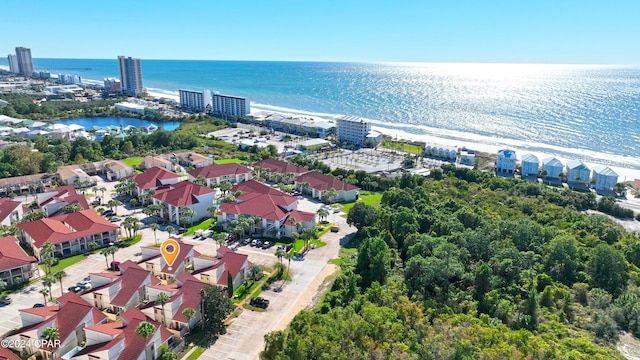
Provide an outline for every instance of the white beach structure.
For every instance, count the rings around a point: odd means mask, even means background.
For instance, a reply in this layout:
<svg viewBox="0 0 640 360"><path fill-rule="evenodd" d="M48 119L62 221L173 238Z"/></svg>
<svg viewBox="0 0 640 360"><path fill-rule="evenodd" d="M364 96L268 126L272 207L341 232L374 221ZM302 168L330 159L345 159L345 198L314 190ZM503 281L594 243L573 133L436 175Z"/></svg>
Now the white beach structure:
<svg viewBox="0 0 640 360"><path fill-rule="evenodd" d="M475 162L475 151L473 150L466 149L462 149L460 153L460 161L459 159L460 164L465 165L473 166Z"/></svg>
<svg viewBox="0 0 640 360"><path fill-rule="evenodd" d="M537 177L539 170L539 158L532 154L526 154L522 156L521 163L521 177L535 176Z"/></svg>
<svg viewBox="0 0 640 360"><path fill-rule="evenodd" d="M516 153L514 150L504 149L499 151L497 155L496 170L497 175L512 175L515 173L517 157L516 159Z"/></svg>
<svg viewBox="0 0 640 360"><path fill-rule="evenodd" d="M575 183L588 184L590 180L591 171L582 161L578 160L569 160L566 165L566 171L567 183Z"/></svg>
<svg viewBox="0 0 640 360"><path fill-rule="evenodd" d="M428 145L424 149L424 155L427 157L432 157L441 158L447 160L454 161L457 157L457 150L453 148L440 147Z"/></svg>
<svg viewBox="0 0 640 360"><path fill-rule="evenodd" d="M548 179L559 179L564 167L561 161L554 157L550 157L542 160L542 164L543 178Z"/></svg>
<svg viewBox="0 0 640 360"><path fill-rule="evenodd" d="M595 181L594 188L599 191L606 190L613 190L618 181L618 174L608 167L602 165L598 165L593 167L592 177Z"/></svg>

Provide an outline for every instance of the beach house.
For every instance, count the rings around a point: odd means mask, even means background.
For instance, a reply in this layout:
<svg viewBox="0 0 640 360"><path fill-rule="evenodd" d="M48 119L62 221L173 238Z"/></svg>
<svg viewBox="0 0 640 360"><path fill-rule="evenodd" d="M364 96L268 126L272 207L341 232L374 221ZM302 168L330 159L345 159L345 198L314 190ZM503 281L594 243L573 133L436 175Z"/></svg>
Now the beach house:
<svg viewBox="0 0 640 360"><path fill-rule="evenodd" d="M548 180L556 180L560 179L560 174L562 174L564 167L561 161L554 157L549 157L542 160L542 171L543 179Z"/></svg>
<svg viewBox="0 0 640 360"><path fill-rule="evenodd" d="M569 160L566 165L566 173L567 183L580 184L588 184L590 181L591 170L580 160Z"/></svg>
<svg viewBox="0 0 640 360"><path fill-rule="evenodd" d="M515 174L516 164L517 160L515 151L507 149L499 150L497 154L496 170L496 174L500 176L512 176Z"/></svg>
<svg viewBox="0 0 640 360"><path fill-rule="evenodd" d="M539 170L539 159L535 155L531 154L526 154L522 156L521 163L521 177L524 178L531 176L533 177L537 177Z"/></svg>
<svg viewBox="0 0 640 360"><path fill-rule="evenodd" d="M460 161L459 159L460 164L464 165L473 166L475 162L475 156L476 154L474 150L464 149L462 149L460 153Z"/></svg>
<svg viewBox="0 0 640 360"><path fill-rule="evenodd" d="M613 170L606 166L598 165L593 167L592 177L594 181L594 188L598 191L613 190L618 182L618 176Z"/></svg>

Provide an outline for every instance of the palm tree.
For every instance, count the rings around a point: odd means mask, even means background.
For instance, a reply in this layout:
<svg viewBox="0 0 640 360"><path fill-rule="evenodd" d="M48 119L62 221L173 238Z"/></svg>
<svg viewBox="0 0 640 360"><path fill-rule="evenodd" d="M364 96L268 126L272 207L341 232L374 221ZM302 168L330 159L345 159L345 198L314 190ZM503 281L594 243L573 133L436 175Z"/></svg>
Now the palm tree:
<svg viewBox="0 0 640 360"><path fill-rule="evenodd" d="M60 335L58 329L54 327L49 327L45 328L41 336L41 339L45 341L45 342L52 343L57 340L59 340ZM53 358L56 358L55 353L55 351L53 351Z"/></svg>
<svg viewBox="0 0 640 360"><path fill-rule="evenodd" d="M40 260L46 264L47 268L47 274L51 274L51 260L53 259L54 255L55 247L51 242L47 241L43 245L40 251Z"/></svg>
<svg viewBox="0 0 640 360"><path fill-rule="evenodd" d="M113 200L109 200L106 205L111 211L118 206L120 202L118 200L112 199ZM117 210L116 208L116 212L113 212L117 214Z"/></svg>
<svg viewBox="0 0 640 360"><path fill-rule="evenodd" d="M49 292L47 288L45 287L41 288L39 291L43 296L45 306L46 305L48 301L47 302L47 297L49 294Z"/></svg>
<svg viewBox="0 0 640 360"><path fill-rule="evenodd" d="M324 192L323 199L328 203L334 202L332 201L338 196L338 192L333 188L332 188Z"/></svg>
<svg viewBox="0 0 640 360"><path fill-rule="evenodd" d="M52 300L52 285L54 284L55 280L49 275L47 275L47 276L43 278L42 283L43 286L47 288L49 293L50 299L51 302Z"/></svg>
<svg viewBox="0 0 640 360"><path fill-rule="evenodd" d="M208 207L207 210L211 215L212 218L215 217L216 213L218 208L214 205L212 205Z"/></svg>
<svg viewBox="0 0 640 360"><path fill-rule="evenodd" d="M108 257L108 256L110 253L110 249L106 247L100 251L100 254L105 256L105 260L107 268L109 268Z"/></svg>
<svg viewBox="0 0 640 360"><path fill-rule="evenodd" d="M139 336L144 339L145 347L144 345L145 351L145 359L149 359L148 352L148 346L147 341L150 336L154 334L156 330L154 326L148 322L147 321L143 321L138 324L138 325L136 329L136 334Z"/></svg>
<svg viewBox="0 0 640 360"><path fill-rule="evenodd" d="M137 199L134 198L130 200L131 207L135 209L139 202Z"/></svg>
<svg viewBox="0 0 640 360"><path fill-rule="evenodd" d="M275 255L280 263L282 263L282 260L286 253L283 249L278 249L277 251L276 249Z"/></svg>
<svg viewBox="0 0 640 360"><path fill-rule="evenodd" d="M104 199L104 195L107 189L104 187L99 187L95 189L97 190L95 191L99 191L101 194L100 200L100 204L101 204L103 199Z"/></svg>
<svg viewBox="0 0 640 360"><path fill-rule="evenodd" d="M219 247L225 244L226 238L226 234L222 233L216 233L213 237L213 239Z"/></svg>
<svg viewBox="0 0 640 360"><path fill-rule="evenodd" d="M162 323L165 327L166 326L165 315L165 305L168 300L169 300L169 296L164 292L160 292L157 297L156 299L156 303L161 305L162 309Z"/></svg>
<svg viewBox="0 0 640 360"><path fill-rule="evenodd" d="M308 193L308 189L310 188L310 183L308 182L302 182L298 184L303 194L304 192L304 194Z"/></svg>
<svg viewBox="0 0 640 360"><path fill-rule="evenodd" d="M156 223L152 223L150 226L150 227L153 231L154 237L154 241L155 245L158 245L157 236L156 237L156 232L159 228L159 225Z"/></svg>
<svg viewBox="0 0 640 360"><path fill-rule="evenodd" d="M191 308L185 308L182 313L182 314L187 320L187 324L189 333L191 332L190 323L191 318L195 315L195 310Z"/></svg>
<svg viewBox="0 0 640 360"><path fill-rule="evenodd" d="M185 225L187 222L191 227L193 224L193 216L197 215L196 214L194 210L189 207L184 207L180 209L180 218L182 222L184 220Z"/></svg>
<svg viewBox="0 0 640 360"><path fill-rule="evenodd" d="M193 180L193 183L198 185L205 186L207 182L206 178L203 176L199 176Z"/></svg>
<svg viewBox="0 0 640 360"><path fill-rule="evenodd" d="M317 212L317 214L321 221L325 220L329 215L330 214L329 211L324 208L320 208Z"/></svg>
<svg viewBox="0 0 640 360"><path fill-rule="evenodd" d="M227 193L233 186L229 181L223 181L218 184L219 189L226 195Z"/></svg>
<svg viewBox="0 0 640 360"><path fill-rule="evenodd" d="M305 242L305 249L309 250L309 243L315 236L315 231L314 229L306 228L308 229L304 229L300 235L300 236Z"/></svg>
<svg viewBox="0 0 640 360"><path fill-rule="evenodd" d="M112 256L112 261L115 262L115 254L118 250L118 247L112 245L107 248L109 252Z"/></svg>
<svg viewBox="0 0 640 360"><path fill-rule="evenodd" d="M61 290L61 293L63 293L63 290L62 279L67 276L66 272L63 270L61 270L53 274L54 279L55 279L59 282Z"/></svg>
<svg viewBox="0 0 640 360"><path fill-rule="evenodd" d="M165 230L166 230L169 235L170 238L171 236L171 234L174 233L175 230L173 226L169 225L170 226L167 226Z"/></svg>
<svg viewBox="0 0 640 360"><path fill-rule="evenodd" d="M294 251L290 251L290 252L285 253L284 258L288 260L287 273L289 276L289 277L291 276L290 271L290 267L291 261L294 257L295 256L295 252Z"/></svg>

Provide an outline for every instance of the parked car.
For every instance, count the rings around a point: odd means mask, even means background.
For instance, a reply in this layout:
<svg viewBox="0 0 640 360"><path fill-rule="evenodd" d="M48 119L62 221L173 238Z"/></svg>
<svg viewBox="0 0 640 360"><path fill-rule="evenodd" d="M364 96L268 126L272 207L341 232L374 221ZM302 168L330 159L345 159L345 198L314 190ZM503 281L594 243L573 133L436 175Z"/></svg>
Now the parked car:
<svg viewBox="0 0 640 360"><path fill-rule="evenodd" d="M84 289L88 290L91 289L92 285L91 284L89 281L81 281L76 284L76 286L81 287Z"/></svg>
<svg viewBox="0 0 640 360"><path fill-rule="evenodd" d="M267 249L271 247L272 245L272 243L268 241L265 241L262 245L262 249Z"/></svg>
<svg viewBox="0 0 640 360"><path fill-rule="evenodd" d="M259 240L255 239L251 241L251 246L253 247L258 246L258 244Z"/></svg>
<svg viewBox="0 0 640 360"><path fill-rule="evenodd" d="M106 217L110 217L115 215L113 211L109 209L106 210L101 214Z"/></svg>
<svg viewBox="0 0 640 360"><path fill-rule="evenodd" d="M206 230L202 232L202 238L206 238L204 239L211 237L213 235L213 231L211 230Z"/></svg>
<svg viewBox="0 0 640 360"><path fill-rule="evenodd" d="M261 297L255 297L250 300L250 305L261 308L266 309L269 305L269 300L265 299Z"/></svg>
<svg viewBox="0 0 640 360"><path fill-rule="evenodd" d="M331 232L335 233L340 231L340 227L336 226L332 226L331 228Z"/></svg>
<svg viewBox="0 0 640 360"><path fill-rule="evenodd" d="M12 303L12 299L10 297L4 296L2 297L0 297L0 304L7 305L11 304Z"/></svg>
<svg viewBox="0 0 640 360"><path fill-rule="evenodd" d="M118 222L122 220L122 219L116 216L114 216L110 218L109 221L112 222Z"/></svg>
<svg viewBox="0 0 640 360"><path fill-rule="evenodd" d="M69 292L78 293L83 291L84 290L83 287L81 287L76 285L68 288L68 290Z"/></svg>
<svg viewBox="0 0 640 360"><path fill-rule="evenodd" d="M99 200L95 200L91 202L91 205L97 206L102 204L101 203Z"/></svg>
<svg viewBox="0 0 640 360"><path fill-rule="evenodd" d="M39 303L35 303L33 306L33 308L38 308L45 307L45 304Z"/></svg>

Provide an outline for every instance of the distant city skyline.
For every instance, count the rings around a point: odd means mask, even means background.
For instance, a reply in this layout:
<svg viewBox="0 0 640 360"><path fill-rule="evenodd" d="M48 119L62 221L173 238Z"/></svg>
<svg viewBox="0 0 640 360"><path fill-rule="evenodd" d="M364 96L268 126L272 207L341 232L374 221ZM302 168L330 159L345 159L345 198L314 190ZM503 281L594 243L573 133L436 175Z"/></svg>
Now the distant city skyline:
<svg viewBox="0 0 640 360"><path fill-rule="evenodd" d="M420 0L389 1L373 0L366 3L332 0L318 1L248 0L241 3L198 0L172 5L144 0L139 1L81 2L63 0L55 2L36 0L27 3L9 2L3 5L3 12L26 14L22 16L5 17L0 24L0 31L3 35L0 50L7 54L17 46L31 47L34 58L62 58L109 59L125 53L140 59L314 61L361 62L490 62L640 65L640 47L635 45L640 31L640 2L631 0L613 2L565 0L513 1L500 0L447 2ZM63 21L71 16L82 21ZM60 46L63 41L71 46Z"/></svg>

